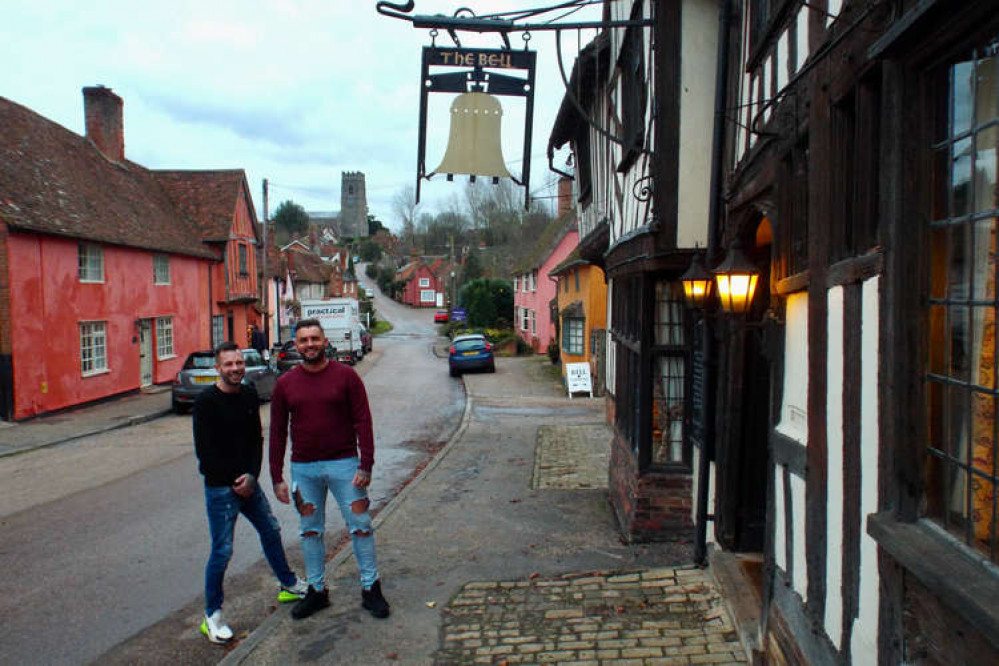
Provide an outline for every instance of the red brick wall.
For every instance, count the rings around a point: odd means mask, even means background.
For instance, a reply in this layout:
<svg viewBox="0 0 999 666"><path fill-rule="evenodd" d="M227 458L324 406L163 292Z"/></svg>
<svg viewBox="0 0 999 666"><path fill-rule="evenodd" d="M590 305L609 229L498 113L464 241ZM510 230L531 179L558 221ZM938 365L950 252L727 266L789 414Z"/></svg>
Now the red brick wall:
<svg viewBox="0 0 999 666"><path fill-rule="evenodd" d="M612 445L609 476L609 489L611 501L625 539L630 542L686 540L693 536L692 505L692 476L688 473L662 472L639 472L637 460L628 443L615 433Z"/></svg>

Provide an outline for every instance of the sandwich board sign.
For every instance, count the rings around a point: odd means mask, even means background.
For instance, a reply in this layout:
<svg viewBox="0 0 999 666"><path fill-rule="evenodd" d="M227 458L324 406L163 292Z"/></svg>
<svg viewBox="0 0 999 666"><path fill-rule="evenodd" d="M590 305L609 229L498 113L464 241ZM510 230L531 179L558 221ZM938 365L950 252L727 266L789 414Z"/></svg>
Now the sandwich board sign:
<svg viewBox="0 0 999 666"><path fill-rule="evenodd" d="M587 392L591 398L593 397L592 384L589 363L584 362L580 363L566 363L566 383L569 397L571 400L573 392Z"/></svg>

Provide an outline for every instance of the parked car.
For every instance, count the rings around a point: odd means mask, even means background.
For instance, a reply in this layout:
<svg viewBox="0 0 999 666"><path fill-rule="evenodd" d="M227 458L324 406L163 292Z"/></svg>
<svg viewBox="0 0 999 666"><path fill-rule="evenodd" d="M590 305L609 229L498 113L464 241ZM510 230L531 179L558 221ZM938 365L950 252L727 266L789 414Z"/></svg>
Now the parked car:
<svg viewBox="0 0 999 666"><path fill-rule="evenodd" d="M254 388L262 402L270 401L278 374L275 367L265 359L261 353L255 349L242 349L242 353L245 361L245 372L243 383Z"/></svg>
<svg viewBox="0 0 999 666"><path fill-rule="evenodd" d="M448 323L449 317L447 311L441 310L434 313L434 323Z"/></svg>
<svg viewBox="0 0 999 666"><path fill-rule="evenodd" d="M302 363L303 360L296 348L293 339L285 342L274 350L271 355L273 362L273 366L279 375ZM336 348L327 340L326 349L326 357L330 359L336 359Z"/></svg>
<svg viewBox="0 0 999 666"><path fill-rule="evenodd" d="M371 352L373 347L373 336L369 329L367 329L362 323L360 326L360 337L363 349L365 353Z"/></svg>
<svg viewBox="0 0 999 666"><path fill-rule="evenodd" d="M296 349L293 340L288 340L280 345L272 354L278 374L281 374L302 363L302 357Z"/></svg>
<svg viewBox="0 0 999 666"><path fill-rule="evenodd" d="M172 396L171 403L174 412L179 414L189 411L194 401L201 392L216 382L219 376L214 366L215 362L214 351L204 350L190 353L181 369L175 378L171 388ZM246 368L243 383L254 387L261 401L266 401L270 399L278 373L274 367L263 358L260 352L254 349L242 349Z"/></svg>
<svg viewBox="0 0 999 666"><path fill-rule="evenodd" d="M492 347L484 335L480 334L468 334L458 336L453 339L449 349L449 372L452 377L456 377L468 370L484 370L488 372L495 372L495 365Z"/></svg>

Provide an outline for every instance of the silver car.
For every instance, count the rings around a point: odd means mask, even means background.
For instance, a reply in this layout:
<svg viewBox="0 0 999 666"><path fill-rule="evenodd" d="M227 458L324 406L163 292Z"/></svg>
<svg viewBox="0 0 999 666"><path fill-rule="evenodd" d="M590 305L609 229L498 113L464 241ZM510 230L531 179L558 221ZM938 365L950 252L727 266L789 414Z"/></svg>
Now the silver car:
<svg viewBox="0 0 999 666"><path fill-rule="evenodd" d="M181 370L177 375L172 386L172 407L174 412L180 414L189 411L194 401L202 391L216 382L219 376L214 366L215 362L214 352L209 350L190 353ZM270 399L278 373L274 367L256 349L241 349L246 367L243 383L254 387L262 402Z"/></svg>

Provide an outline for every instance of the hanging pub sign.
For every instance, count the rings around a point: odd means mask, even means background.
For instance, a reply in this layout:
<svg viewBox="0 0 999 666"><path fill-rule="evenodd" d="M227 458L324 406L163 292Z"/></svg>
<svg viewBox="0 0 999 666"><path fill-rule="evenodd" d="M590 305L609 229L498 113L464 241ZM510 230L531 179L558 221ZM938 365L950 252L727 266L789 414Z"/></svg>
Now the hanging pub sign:
<svg viewBox="0 0 999 666"><path fill-rule="evenodd" d="M490 177L494 183L506 176L525 189L525 208L529 203L530 161L535 77L536 52L527 50L434 47L423 48L421 75L420 113L416 197L419 203L422 180L442 173L451 181L455 174L468 175L473 182L477 176ZM526 103L523 152L519 179L509 172L502 154L501 135L502 107L496 96L524 97ZM448 142L443 159L436 168L428 172L426 165L426 150L428 99L430 93L458 94L450 107L450 128ZM434 68L449 68L446 72L434 73Z"/></svg>

